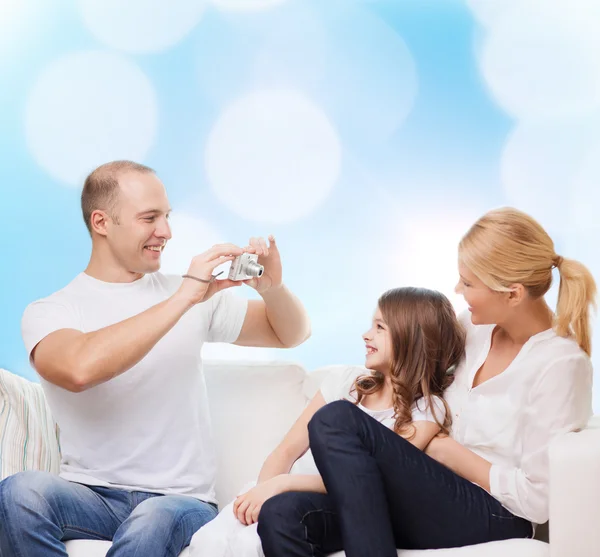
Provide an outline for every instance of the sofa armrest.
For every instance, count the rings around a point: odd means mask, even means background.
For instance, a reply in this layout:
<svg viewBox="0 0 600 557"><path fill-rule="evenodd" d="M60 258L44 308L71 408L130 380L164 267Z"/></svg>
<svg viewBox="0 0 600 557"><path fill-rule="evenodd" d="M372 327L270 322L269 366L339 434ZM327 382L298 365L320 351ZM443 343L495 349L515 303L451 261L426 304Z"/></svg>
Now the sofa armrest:
<svg viewBox="0 0 600 557"><path fill-rule="evenodd" d="M550 557L597 557L600 553L600 424L596 421L592 421L587 428L579 432L566 434L555 439L551 444L549 452L550 466Z"/></svg>

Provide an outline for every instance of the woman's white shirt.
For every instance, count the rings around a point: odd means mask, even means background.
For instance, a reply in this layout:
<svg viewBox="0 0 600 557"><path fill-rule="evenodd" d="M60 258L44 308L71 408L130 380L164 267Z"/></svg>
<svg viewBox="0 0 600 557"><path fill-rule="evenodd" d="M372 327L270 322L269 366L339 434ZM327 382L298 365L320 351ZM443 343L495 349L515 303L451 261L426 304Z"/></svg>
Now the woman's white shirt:
<svg viewBox="0 0 600 557"><path fill-rule="evenodd" d="M450 433L455 440L490 462L490 492L512 513L538 524L548 521L548 486L549 478L548 447L551 439L559 434L584 428L592 414L592 367L590 359L574 340L557 336L551 328L531 337L505 371L475 387L472 386L475 375L488 356L494 325L472 325L469 312L459 318L467 333L465 356L455 371L455 380L445 393L452 415L453 425Z"/></svg>

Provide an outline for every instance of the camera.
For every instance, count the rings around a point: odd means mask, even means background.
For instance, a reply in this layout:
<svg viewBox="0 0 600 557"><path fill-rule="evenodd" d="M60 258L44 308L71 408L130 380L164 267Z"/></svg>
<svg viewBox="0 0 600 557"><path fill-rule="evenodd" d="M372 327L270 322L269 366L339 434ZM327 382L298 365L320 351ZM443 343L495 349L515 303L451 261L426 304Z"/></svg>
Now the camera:
<svg viewBox="0 0 600 557"><path fill-rule="evenodd" d="M264 270L263 266L257 263L258 258L257 254L244 253L236 258L232 262L228 279L235 281L241 281L262 276Z"/></svg>

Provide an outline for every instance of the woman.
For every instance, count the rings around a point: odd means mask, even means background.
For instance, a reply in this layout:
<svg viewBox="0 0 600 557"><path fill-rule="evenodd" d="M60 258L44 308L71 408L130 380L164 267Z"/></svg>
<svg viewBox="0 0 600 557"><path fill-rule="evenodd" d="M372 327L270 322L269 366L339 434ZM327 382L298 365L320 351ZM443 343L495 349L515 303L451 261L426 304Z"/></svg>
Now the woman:
<svg viewBox="0 0 600 557"><path fill-rule="evenodd" d="M462 546L509 538L532 537L535 525L548 520L548 446L554 435L584 427L591 414L591 380L589 311L597 290L590 272L580 263L556 255L552 240L536 221L520 211L507 208L488 212L473 225L459 244L459 281L457 288L469 305L469 311L461 320L467 331L465 355L455 370L455 381L444 394L454 419L451 436L435 436L424 453L345 402L334 402L318 411L309 424L310 447L328 494L284 493L267 501L261 511L258 529L265 556L308 557L344 549L348 557L396 557L396 548L430 549ZM561 274L556 316L550 310L543 297L551 287L553 267Z"/></svg>

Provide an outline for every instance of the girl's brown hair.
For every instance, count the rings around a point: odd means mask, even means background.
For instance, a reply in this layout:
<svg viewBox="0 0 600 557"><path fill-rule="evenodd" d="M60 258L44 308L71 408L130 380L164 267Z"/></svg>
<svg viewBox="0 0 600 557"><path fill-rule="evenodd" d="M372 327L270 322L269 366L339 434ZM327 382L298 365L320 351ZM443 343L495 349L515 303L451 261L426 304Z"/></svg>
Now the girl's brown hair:
<svg viewBox="0 0 600 557"><path fill-rule="evenodd" d="M433 395L441 397L453 378L452 371L462 358L465 346L465 332L457 319L455 311L448 299L439 292L423 288L403 287L387 291L379 299L378 306L391 334L392 345L391 380L393 387L393 404L395 412L395 422L394 431L410 439L416 430L412 424L412 406L419 398L431 411L436 421L444 433L448 433L451 422L451 416L446 402L446 416L443 423L439 423L436 409L430 400ZM357 405L366 396L379 391L384 385L385 375L375 370L372 374L358 377L355 382Z"/></svg>

